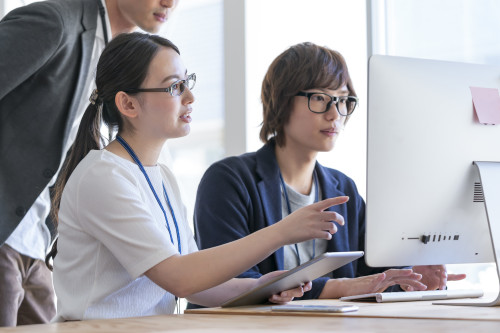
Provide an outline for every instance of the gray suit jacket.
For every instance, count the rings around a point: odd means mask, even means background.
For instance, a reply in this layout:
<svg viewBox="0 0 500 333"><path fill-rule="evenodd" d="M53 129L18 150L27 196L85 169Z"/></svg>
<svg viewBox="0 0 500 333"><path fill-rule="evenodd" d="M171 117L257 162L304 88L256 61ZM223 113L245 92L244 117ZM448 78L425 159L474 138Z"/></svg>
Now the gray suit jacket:
<svg viewBox="0 0 500 333"><path fill-rule="evenodd" d="M82 94L88 72L95 37L98 14L98 0L50 0L31 4L12 11L0 21L0 245L4 242L17 226L36 199L57 171L61 159L65 154L64 147L81 98L89 98Z"/></svg>

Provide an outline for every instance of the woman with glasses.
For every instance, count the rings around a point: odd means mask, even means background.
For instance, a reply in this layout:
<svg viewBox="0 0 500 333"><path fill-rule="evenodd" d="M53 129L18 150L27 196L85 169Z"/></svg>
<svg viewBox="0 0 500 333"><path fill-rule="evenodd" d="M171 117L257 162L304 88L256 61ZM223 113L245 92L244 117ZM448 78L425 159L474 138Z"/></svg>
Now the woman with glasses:
<svg viewBox="0 0 500 333"><path fill-rule="evenodd" d="M353 181L340 171L324 167L316 161L318 152L327 152L332 150L338 137L356 108L358 101L345 61L338 52L310 43L303 43L291 47L276 58L270 66L262 84L263 121L259 138L266 144L256 152L228 158L213 164L206 172L199 185L194 216L195 235L199 247L206 249L250 235L276 223L296 210L326 198L349 196L349 202L329 208L345 218L345 226L339 227L332 239L316 239L284 246L240 276L257 278L266 273L279 269L290 269L325 252L335 252L364 250L365 214L365 204ZM305 294L303 298L329 298L383 291L394 285L403 285L409 290L424 290L427 286L417 280L422 276L409 269L373 269L368 267L362 258L338 269L325 277L314 280L312 290ZM438 276L432 283L441 283L444 277Z"/></svg>
<svg viewBox="0 0 500 333"><path fill-rule="evenodd" d="M75 320L140 316L173 313L177 297L186 297L189 301L208 306L215 306L265 281L278 273L269 274L257 279L232 279L264 259L280 247L314 238L330 239L335 230L334 222L342 224L343 218L325 209L331 206L344 203L348 199L343 197L324 200L296 212L279 223L242 239L213 249L198 251L187 221L186 209L182 203L178 186L170 170L156 161L166 140L187 135L190 131L195 75L187 73L176 46L164 38L138 33L118 35L110 42L101 55L96 72L96 89L90 97L90 103L83 117L74 145L55 188L54 208L58 219L59 235L54 262L54 284L58 300L57 320ZM269 301L277 303L287 302L309 290L312 284L308 283L303 286L271 296ZM117 131L116 138L101 150L100 130L101 119ZM310 223L304 224L306 216Z"/></svg>

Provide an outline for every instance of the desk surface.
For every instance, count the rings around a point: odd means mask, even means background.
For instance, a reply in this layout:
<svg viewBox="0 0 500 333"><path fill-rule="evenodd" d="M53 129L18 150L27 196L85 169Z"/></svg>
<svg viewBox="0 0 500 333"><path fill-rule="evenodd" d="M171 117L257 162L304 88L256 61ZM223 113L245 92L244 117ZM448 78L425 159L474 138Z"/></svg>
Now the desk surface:
<svg viewBox="0 0 500 333"><path fill-rule="evenodd" d="M74 333L101 332L118 333L139 332L143 333L154 332L192 332L196 333L235 332L242 329L246 333L306 332L310 333L319 332L323 333L332 331L349 333L358 332L403 332L407 333L438 332L493 332L498 331L499 321L457 320L413 319L330 317L273 316L253 315L232 315L184 314L134 318L73 322L39 325L20 326L15 328L0 328L0 332Z"/></svg>
<svg viewBox="0 0 500 333"><path fill-rule="evenodd" d="M106 332L113 333L142 332L204 332L204 333L245 331L245 333L258 332L327 332L333 329L337 332L403 332L407 333L438 332L496 332L500 326L500 307L471 307L434 305L428 301L413 302L385 303L341 302L337 300L311 300L307 301L296 301L292 303L323 304L357 304L360 311L342 314L328 313L281 313L271 312L269 306L242 307L225 309L219 308L188 310L186 314L120 319L97 320L37 325L21 326L14 328L0 328L0 332L32 332L43 333L56 332L61 333Z"/></svg>
<svg viewBox="0 0 500 333"><path fill-rule="evenodd" d="M438 319L461 320L481 320L496 321L499 328L500 326L500 307L485 307L463 306L441 305L432 305L433 301L401 302L384 303L366 302L344 302L337 300L305 300L301 301L294 301L293 304L307 304L342 305L351 304L359 306L359 310L354 312L341 313L301 312L273 312L270 305L253 306L249 306L229 308L212 308L188 310L184 313L195 314L242 315L292 316L349 317L382 318L405 319Z"/></svg>

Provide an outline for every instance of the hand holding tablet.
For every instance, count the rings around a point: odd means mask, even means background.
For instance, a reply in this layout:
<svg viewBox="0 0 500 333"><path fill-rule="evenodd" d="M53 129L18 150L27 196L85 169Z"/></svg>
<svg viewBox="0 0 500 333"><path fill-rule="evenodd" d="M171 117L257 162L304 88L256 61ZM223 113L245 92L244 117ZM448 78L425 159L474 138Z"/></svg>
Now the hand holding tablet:
<svg viewBox="0 0 500 333"><path fill-rule="evenodd" d="M335 252L325 253L274 278L269 281L225 302L221 307L230 307L261 304L266 302L269 297L274 294L297 287L309 281L311 281L363 256L363 251L354 251L352 252Z"/></svg>

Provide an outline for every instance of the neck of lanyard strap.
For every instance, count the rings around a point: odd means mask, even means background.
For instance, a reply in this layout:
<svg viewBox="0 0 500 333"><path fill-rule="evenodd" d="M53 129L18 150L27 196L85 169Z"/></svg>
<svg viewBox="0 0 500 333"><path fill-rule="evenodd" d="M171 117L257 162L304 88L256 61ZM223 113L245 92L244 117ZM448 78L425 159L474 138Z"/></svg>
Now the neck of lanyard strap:
<svg viewBox="0 0 500 333"><path fill-rule="evenodd" d="M289 199L284 180L283 179L281 172L279 172L279 174L282 190L283 191L286 203L288 214L289 216L292 212L291 207ZM315 186L315 199L314 203L319 201L319 189L316 171L314 171L313 176L313 178ZM299 251L298 244L294 244L295 249L297 254L299 265L301 264L300 252ZM316 257L315 256L315 239L313 239L313 246L312 244L313 249L312 258Z"/></svg>
<svg viewBox="0 0 500 333"><path fill-rule="evenodd" d="M121 136L117 135L116 139L126 150L138 166L145 177L153 194L163 213L165 218L166 224L170 237L172 244L174 243L166 212L146 172L142 164L136 154L128 144ZM181 254L181 246L180 235L178 226L174 212L173 208L170 201L164 185L162 180L162 184L164 196L167 202L172 216L176 231L178 248L179 254Z"/></svg>

